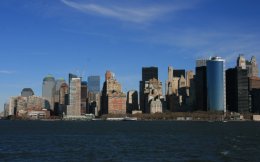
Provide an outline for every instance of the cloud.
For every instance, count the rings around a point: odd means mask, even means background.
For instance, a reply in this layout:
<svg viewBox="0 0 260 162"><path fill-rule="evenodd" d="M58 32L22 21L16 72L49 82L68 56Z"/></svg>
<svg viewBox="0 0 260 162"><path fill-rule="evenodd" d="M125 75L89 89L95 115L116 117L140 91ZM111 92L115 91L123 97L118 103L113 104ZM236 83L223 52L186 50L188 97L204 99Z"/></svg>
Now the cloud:
<svg viewBox="0 0 260 162"><path fill-rule="evenodd" d="M158 5L141 6L143 7L137 6L139 7L135 6L128 7L116 5L103 5L87 3L79 3L67 0L61 0L61 3L62 2L66 5L82 12L88 13L92 13L97 14L102 16L114 18L123 21L133 22L136 23L143 23L150 22L154 20L159 19L161 16L171 12L176 12L188 9L192 7L191 3L177 3L173 5Z"/></svg>
<svg viewBox="0 0 260 162"><path fill-rule="evenodd" d="M13 74L14 72L15 71L4 70L0 70L0 74Z"/></svg>

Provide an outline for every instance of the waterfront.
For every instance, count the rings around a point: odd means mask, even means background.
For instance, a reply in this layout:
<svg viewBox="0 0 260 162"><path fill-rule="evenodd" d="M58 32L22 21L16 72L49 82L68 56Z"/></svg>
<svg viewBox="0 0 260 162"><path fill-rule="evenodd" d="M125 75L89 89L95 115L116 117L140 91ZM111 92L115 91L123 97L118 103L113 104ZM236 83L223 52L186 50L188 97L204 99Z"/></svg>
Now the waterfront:
<svg viewBox="0 0 260 162"><path fill-rule="evenodd" d="M188 122L166 121L148 121L126 122L118 122L96 121L89 122L39 121L0 121L1 138L0 143L0 161L258 161L260 158L260 128L260 123L256 122Z"/></svg>

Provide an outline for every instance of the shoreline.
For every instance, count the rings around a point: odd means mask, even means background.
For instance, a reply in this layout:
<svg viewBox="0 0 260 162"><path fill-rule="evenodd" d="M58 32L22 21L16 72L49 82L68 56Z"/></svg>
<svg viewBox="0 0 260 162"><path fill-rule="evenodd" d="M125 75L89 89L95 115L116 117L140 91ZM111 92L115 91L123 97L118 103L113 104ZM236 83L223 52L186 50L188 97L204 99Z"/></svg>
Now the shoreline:
<svg viewBox="0 0 260 162"><path fill-rule="evenodd" d="M19 121L17 120L27 121L25 120L31 121L35 121L33 120L40 121L185 121L194 122L198 121L211 122L237 122L256 121L260 121L260 115L252 114L227 113L223 114L224 113L214 112L175 112L173 113L167 113L145 114L109 114L98 117L86 118L81 119L80 117L78 118L68 119L60 117L56 117L54 116L51 118L42 119L28 118L14 117L14 116L7 118L1 118L0 120L12 120Z"/></svg>

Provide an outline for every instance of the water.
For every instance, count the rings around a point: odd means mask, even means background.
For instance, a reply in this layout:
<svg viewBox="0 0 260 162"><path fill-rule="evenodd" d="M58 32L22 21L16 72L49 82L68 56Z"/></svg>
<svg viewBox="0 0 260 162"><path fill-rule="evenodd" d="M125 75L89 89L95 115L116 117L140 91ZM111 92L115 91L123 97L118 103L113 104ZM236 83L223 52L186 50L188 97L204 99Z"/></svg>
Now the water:
<svg viewBox="0 0 260 162"><path fill-rule="evenodd" d="M193 162L202 161L207 161L211 162L224 161L230 162L245 161L256 162L260 161L260 123L250 122L227 122L229 123L215 122L211 123L207 122L187 122L165 121L155 121L147 122L143 121L133 122L107 122L103 121L83 122L63 122L19 121L0 121L0 161L82 161L110 161L115 162L126 161L132 161L136 162L141 161L189 161Z"/></svg>

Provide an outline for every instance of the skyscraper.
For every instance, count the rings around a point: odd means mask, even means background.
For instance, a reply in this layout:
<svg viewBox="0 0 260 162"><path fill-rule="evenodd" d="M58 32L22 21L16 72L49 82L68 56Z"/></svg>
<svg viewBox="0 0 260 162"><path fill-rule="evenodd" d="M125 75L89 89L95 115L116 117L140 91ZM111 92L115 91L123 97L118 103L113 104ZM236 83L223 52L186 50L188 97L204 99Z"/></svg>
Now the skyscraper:
<svg viewBox="0 0 260 162"><path fill-rule="evenodd" d="M104 83L103 89L102 92L102 114L125 114L126 112L126 95L122 92L122 88L120 83L116 80L115 76L112 72L108 71L107 71L105 75L106 80Z"/></svg>
<svg viewBox="0 0 260 162"><path fill-rule="evenodd" d="M55 93L54 100L54 115L57 116L61 115L62 111L61 113L60 106L60 102L59 104L60 96L60 89L62 84L65 83L65 79L64 78L60 78L56 80L54 93Z"/></svg>
<svg viewBox="0 0 260 162"><path fill-rule="evenodd" d="M50 108L53 112L54 110L54 102L55 86L55 78L51 75L46 76L43 80L42 89L42 97L43 97L49 101L50 105Z"/></svg>
<svg viewBox="0 0 260 162"><path fill-rule="evenodd" d="M70 88L69 86L70 90L69 98L70 102L69 100L69 106L67 108L67 115L70 116L81 116L81 78L72 78L70 81Z"/></svg>
<svg viewBox="0 0 260 162"><path fill-rule="evenodd" d="M173 77L176 77L181 78L182 75L185 79L185 70L183 69L176 69L178 70L173 70Z"/></svg>
<svg viewBox="0 0 260 162"><path fill-rule="evenodd" d="M87 112L87 104L88 90L88 83L86 81L82 81L81 84L81 114L85 114L90 112Z"/></svg>
<svg viewBox="0 0 260 162"><path fill-rule="evenodd" d="M221 57L212 57L211 59L207 61L207 85L208 103L207 103L209 112L210 111L222 111L226 112L226 89L225 70L225 60L220 58Z"/></svg>
<svg viewBox="0 0 260 162"><path fill-rule="evenodd" d="M158 67L143 67L142 70L142 81L149 81L150 79L154 79L154 78L158 80Z"/></svg>
<svg viewBox="0 0 260 162"><path fill-rule="evenodd" d="M227 110L232 112L247 113L250 111L249 108L249 90L248 92L249 84L247 75L248 73L246 68L242 69L243 68L242 66L238 66L238 67L226 70L226 83L227 103Z"/></svg>
<svg viewBox="0 0 260 162"><path fill-rule="evenodd" d="M201 60L197 60L196 63L196 71L195 80L195 105L194 110L199 111L207 111L207 68L206 64L207 60L203 59Z"/></svg>
<svg viewBox="0 0 260 162"><path fill-rule="evenodd" d="M145 82L151 80L151 79L155 79L158 80L158 67L143 67L142 70L142 81L140 81L139 92L140 96L139 94L140 100L140 108L145 114L145 101L146 103L144 94L145 86Z"/></svg>
<svg viewBox="0 0 260 162"><path fill-rule="evenodd" d="M139 110L138 101L138 92L134 90L130 90L132 91L128 91L127 96L127 113L132 113L133 110Z"/></svg>
<svg viewBox="0 0 260 162"><path fill-rule="evenodd" d="M58 103L59 102L59 98L61 85L64 83L66 83L64 78L60 78L56 80L55 87L55 103Z"/></svg>
<svg viewBox="0 0 260 162"><path fill-rule="evenodd" d="M88 91L90 92L99 93L100 91L100 76L89 76L88 79Z"/></svg>

